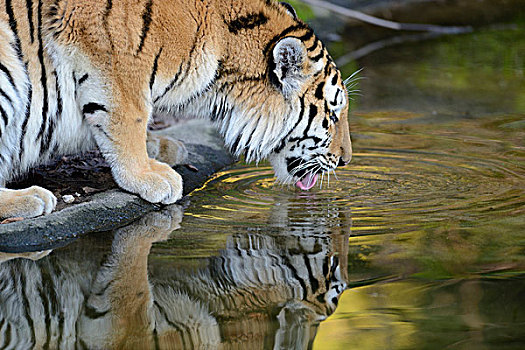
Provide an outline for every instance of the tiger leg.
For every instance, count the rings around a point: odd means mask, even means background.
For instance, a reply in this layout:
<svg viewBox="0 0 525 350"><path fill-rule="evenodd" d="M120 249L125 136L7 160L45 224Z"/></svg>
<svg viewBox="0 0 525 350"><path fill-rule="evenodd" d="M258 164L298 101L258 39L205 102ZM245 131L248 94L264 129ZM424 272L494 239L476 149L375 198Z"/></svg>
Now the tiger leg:
<svg viewBox="0 0 525 350"><path fill-rule="evenodd" d="M124 76L115 76L114 71L112 81L125 81L127 85L123 88L117 84L112 84L112 102L110 107L93 110L86 118L92 127L94 136L101 151L110 165L114 179L121 188L136 194L150 202L168 204L173 203L182 197L182 177L168 165L148 157L146 142L147 123L151 114L151 104L144 101L139 100L138 96L144 96L143 91L138 91L133 87L140 86L142 82L135 82L136 77Z"/></svg>
<svg viewBox="0 0 525 350"><path fill-rule="evenodd" d="M150 348L154 343L152 327L156 324L152 310L153 302L151 291L151 286L148 279L148 256L153 243L168 239L171 233L180 227L183 215L183 209L177 205L171 205L160 211L151 212L137 221L116 231L112 245L112 250L106 261L98 272L86 303L87 308L102 316L96 319L86 316L81 319L80 326L81 332L85 332L91 336L86 339L88 348L135 349ZM98 336L92 338L93 333Z"/></svg>
<svg viewBox="0 0 525 350"><path fill-rule="evenodd" d="M50 213L56 205L56 197L49 191L37 186L19 190L11 190L4 188L5 182L13 177L27 167L27 160L23 160L21 154L21 140L24 136L21 132L22 119L26 116L26 110L28 106L28 90L29 80L23 64L15 51L15 38L5 22L0 21L0 219L16 217L30 218ZM26 149L26 154L32 151Z"/></svg>
<svg viewBox="0 0 525 350"><path fill-rule="evenodd" d="M147 134L147 152L150 157L167 164L173 166L180 164L184 164L187 162L188 152L183 142L179 141L167 136L156 135L155 133L149 132Z"/></svg>

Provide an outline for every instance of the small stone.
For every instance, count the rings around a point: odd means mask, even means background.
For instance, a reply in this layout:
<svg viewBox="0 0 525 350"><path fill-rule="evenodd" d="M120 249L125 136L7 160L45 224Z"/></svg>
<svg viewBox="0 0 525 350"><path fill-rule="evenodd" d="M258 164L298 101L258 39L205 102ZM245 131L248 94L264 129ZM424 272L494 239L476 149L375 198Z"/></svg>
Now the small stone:
<svg viewBox="0 0 525 350"><path fill-rule="evenodd" d="M24 218L22 217L12 217L14 218L9 218L4 220L0 222L0 225L7 224L24 220Z"/></svg>
<svg viewBox="0 0 525 350"><path fill-rule="evenodd" d="M64 202L69 204L74 202L75 199L74 196L70 195L65 195L61 197Z"/></svg>
<svg viewBox="0 0 525 350"><path fill-rule="evenodd" d="M199 170L198 168L190 164L186 164L185 167L194 172L198 172Z"/></svg>
<svg viewBox="0 0 525 350"><path fill-rule="evenodd" d="M89 194L97 192L100 192L101 190L91 187L87 186L83 187L82 186L82 190L84 191L84 193L89 195Z"/></svg>

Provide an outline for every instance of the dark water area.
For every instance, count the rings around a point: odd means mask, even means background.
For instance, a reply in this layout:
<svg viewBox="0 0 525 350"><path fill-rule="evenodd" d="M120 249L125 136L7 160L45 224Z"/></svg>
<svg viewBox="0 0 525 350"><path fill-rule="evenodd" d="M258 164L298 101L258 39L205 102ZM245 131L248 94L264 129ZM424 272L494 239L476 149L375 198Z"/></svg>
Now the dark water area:
<svg viewBox="0 0 525 350"><path fill-rule="evenodd" d="M525 38L523 25L513 29L481 32L381 50L343 68L346 75L364 66L358 85L362 95L354 95L350 120L354 151L354 160L308 193L276 184L268 164L239 164L216 175L192 195L186 208L174 206L149 214L126 228L87 237L56 251L28 254L23 258L2 254L0 266L0 348L68 348L279 349L523 349L525 345Z"/></svg>

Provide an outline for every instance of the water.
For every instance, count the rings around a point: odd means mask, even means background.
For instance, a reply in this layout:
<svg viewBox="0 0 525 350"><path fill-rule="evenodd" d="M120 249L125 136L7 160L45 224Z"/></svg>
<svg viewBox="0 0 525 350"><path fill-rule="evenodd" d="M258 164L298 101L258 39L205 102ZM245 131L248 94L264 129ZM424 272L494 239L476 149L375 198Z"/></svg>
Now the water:
<svg viewBox="0 0 525 350"><path fill-rule="evenodd" d="M351 123L355 154L351 163L319 187L307 193L275 184L269 165L239 165L218 174L192 196L187 208L173 207L148 215L128 227L83 238L64 248L19 259L3 256L0 266L0 344L36 344L40 347L128 348L157 347L187 348L328 349L522 349L525 345L525 41L520 30L491 31L383 50L359 62L366 67L360 87L364 96L355 99ZM357 66L343 67L347 74Z"/></svg>

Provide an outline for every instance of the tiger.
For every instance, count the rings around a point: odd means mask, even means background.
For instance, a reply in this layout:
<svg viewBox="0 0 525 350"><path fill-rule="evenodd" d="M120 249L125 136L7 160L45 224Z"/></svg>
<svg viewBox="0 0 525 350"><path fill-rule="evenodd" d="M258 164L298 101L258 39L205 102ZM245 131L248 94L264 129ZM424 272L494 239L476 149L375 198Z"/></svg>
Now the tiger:
<svg viewBox="0 0 525 350"><path fill-rule="evenodd" d="M349 229L348 217L337 216L332 227L321 223L313 228L293 225L304 220L305 216L291 217L283 205L274 207L268 224L277 230L269 234L248 230L231 234L216 255L200 259L197 267L189 269L161 256L163 262L158 269L148 256L155 253L155 242L164 241L180 226L184 210L176 204L159 211L151 212L135 222L103 237L87 236L67 247L31 256L20 254L21 260L13 254L2 263L0 259L0 348L11 349L45 348L50 349L146 349L155 348L186 349L269 348L307 348L315 336L319 323L335 311L340 295L348 286L347 262ZM291 227L281 227L284 221L291 221ZM336 209L330 202L322 208Z"/></svg>
<svg viewBox="0 0 525 350"><path fill-rule="evenodd" d="M182 197L182 177L160 157L150 159L147 127L154 113L159 111L178 112L197 117L209 118L223 135L226 146L237 156L245 155L247 161L270 160L279 183L294 184L302 190L310 190L318 181L319 176L351 161L352 150L348 120L349 98L340 72L323 44L308 25L299 19L292 6L271 0L209 0L195 1L173 0L0 0L0 217L34 217L51 213L58 200L50 191L38 186L18 190L6 189L8 182L26 173L31 168L60 155L82 152L97 146L109 165L114 179L119 187L152 203L171 204ZM174 152L185 147L173 140L160 140Z"/></svg>

